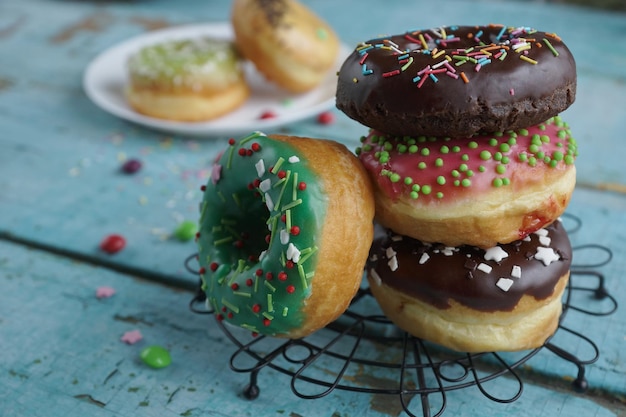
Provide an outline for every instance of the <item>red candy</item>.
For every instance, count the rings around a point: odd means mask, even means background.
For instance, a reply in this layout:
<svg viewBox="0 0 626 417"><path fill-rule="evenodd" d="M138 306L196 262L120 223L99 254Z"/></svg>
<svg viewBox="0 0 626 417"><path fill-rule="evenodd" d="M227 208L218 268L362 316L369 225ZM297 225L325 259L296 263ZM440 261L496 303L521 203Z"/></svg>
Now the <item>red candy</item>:
<svg viewBox="0 0 626 417"><path fill-rule="evenodd" d="M260 116L259 118L262 119L269 119L277 117L277 114L271 111L264 111Z"/></svg>
<svg viewBox="0 0 626 417"><path fill-rule="evenodd" d="M101 241L100 245L100 249L105 252L111 254L117 253L123 249L126 245L126 241L124 237L116 234L113 234L106 237Z"/></svg>
<svg viewBox="0 0 626 417"><path fill-rule="evenodd" d="M332 112L328 111L322 113L318 115L317 119L318 123L325 125L332 124L335 120L335 116Z"/></svg>

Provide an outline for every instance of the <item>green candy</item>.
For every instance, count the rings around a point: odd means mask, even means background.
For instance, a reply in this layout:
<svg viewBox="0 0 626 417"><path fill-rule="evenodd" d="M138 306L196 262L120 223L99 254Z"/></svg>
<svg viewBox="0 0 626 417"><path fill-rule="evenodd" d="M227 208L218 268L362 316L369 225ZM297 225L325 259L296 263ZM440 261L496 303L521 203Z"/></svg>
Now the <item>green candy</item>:
<svg viewBox="0 0 626 417"><path fill-rule="evenodd" d="M145 348L140 352L140 357L145 364L153 368L158 369L168 367L171 363L171 358L170 354L168 350L160 346L156 345L152 345Z"/></svg>
<svg viewBox="0 0 626 417"><path fill-rule="evenodd" d="M181 241L188 241L192 239L196 236L198 229L196 222L187 220L182 222L181 222L174 232L174 236Z"/></svg>

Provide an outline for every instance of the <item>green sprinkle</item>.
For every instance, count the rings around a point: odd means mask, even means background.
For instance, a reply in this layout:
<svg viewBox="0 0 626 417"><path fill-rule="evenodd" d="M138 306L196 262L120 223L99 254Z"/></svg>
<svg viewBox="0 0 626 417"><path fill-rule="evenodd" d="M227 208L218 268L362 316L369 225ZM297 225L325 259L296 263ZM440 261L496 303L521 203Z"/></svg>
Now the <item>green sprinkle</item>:
<svg viewBox="0 0 626 417"><path fill-rule="evenodd" d="M502 175L503 174L506 172L506 166L501 164L496 166L496 171L497 173Z"/></svg>
<svg viewBox="0 0 626 417"><path fill-rule="evenodd" d="M419 169L423 169L422 170L427 168L427 166L425 162L419 162L418 167Z"/></svg>
<svg viewBox="0 0 626 417"><path fill-rule="evenodd" d="M411 191L419 192L421 188L420 185L416 184L414 184L415 185L412 185L411 189L413 190Z"/></svg>
<svg viewBox="0 0 626 417"><path fill-rule="evenodd" d="M411 191L409 194L410 198L413 199L418 199L419 195L418 192L414 191Z"/></svg>
<svg viewBox="0 0 626 417"><path fill-rule="evenodd" d="M435 161L435 166L437 167L441 167L445 164L444 163L442 158L437 158Z"/></svg>
<svg viewBox="0 0 626 417"><path fill-rule="evenodd" d="M492 155L488 150L482 150L480 154L480 158L485 161L491 159Z"/></svg>
<svg viewBox="0 0 626 417"><path fill-rule="evenodd" d="M432 190L431 186L427 185L425 185L421 187L421 192L426 195L428 195L430 194Z"/></svg>
<svg viewBox="0 0 626 417"><path fill-rule="evenodd" d="M145 364L153 368L157 369L164 368L170 365L172 361L169 351L162 347L157 345L153 345L145 348L140 352L140 357Z"/></svg>
<svg viewBox="0 0 626 417"><path fill-rule="evenodd" d="M483 165L479 165L478 169L480 173L481 172L482 173L486 171L486 167Z"/></svg>
<svg viewBox="0 0 626 417"><path fill-rule="evenodd" d="M501 161L503 156L501 152L500 153L499 151L494 154L494 159L497 161Z"/></svg>
<svg viewBox="0 0 626 417"><path fill-rule="evenodd" d="M459 171L464 172L468 170L469 168L467 164L463 163L459 165Z"/></svg>
<svg viewBox="0 0 626 417"><path fill-rule="evenodd" d="M409 153L413 154L417 152L419 148L418 147L417 145L413 145L409 146L409 150L408 148Z"/></svg>
<svg viewBox="0 0 626 417"><path fill-rule="evenodd" d="M492 183L493 186L497 188L501 187L503 184L503 182L501 178L495 178Z"/></svg>
<svg viewBox="0 0 626 417"><path fill-rule="evenodd" d="M440 152L443 154L448 154L450 151L449 147L447 145L443 145L442 147L441 145Z"/></svg>
<svg viewBox="0 0 626 417"><path fill-rule="evenodd" d="M528 163L529 165L534 167L535 165L536 167L537 159L533 156L532 156L528 158Z"/></svg>
<svg viewBox="0 0 626 417"><path fill-rule="evenodd" d="M529 133L527 129L520 129L518 132L519 135L524 136L528 136Z"/></svg>
<svg viewBox="0 0 626 417"><path fill-rule="evenodd" d="M186 221L181 222L174 232L174 236L181 241L188 241L194 238L198 230L197 223L194 221L188 220L184 220Z"/></svg>
<svg viewBox="0 0 626 417"><path fill-rule="evenodd" d="M502 143L501 145L500 143L499 150L502 152L506 152L510 151L510 145L507 143Z"/></svg>
<svg viewBox="0 0 626 417"><path fill-rule="evenodd" d="M398 144L397 149L400 154L406 153L408 148L407 147L406 145L402 144Z"/></svg>
<svg viewBox="0 0 626 417"><path fill-rule="evenodd" d="M469 161L470 157L469 159L469 155L465 154L463 154L461 158L464 161Z"/></svg>
<svg viewBox="0 0 626 417"><path fill-rule="evenodd" d="M462 180L461 179L461 184L463 187L467 187L471 186L471 180L470 180L466 178Z"/></svg>
<svg viewBox="0 0 626 417"><path fill-rule="evenodd" d="M503 185L508 186L510 183L510 179L508 178L503 178L502 181Z"/></svg>
<svg viewBox="0 0 626 417"><path fill-rule="evenodd" d="M546 46L552 52L555 57L558 57L559 55L558 51L556 50L547 38L543 38L543 40L542 40Z"/></svg>
<svg viewBox="0 0 626 417"><path fill-rule="evenodd" d="M438 176L436 180L439 185L444 185L446 182L446 180L444 176Z"/></svg>
<svg viewBox="0 0 626 417"><path fill-rule="evenodd" d="M554 160L559 161L563 160L564 156L562 152L560 151L554 151L552 157Z"/></svg>
<svg viewBox="0 0 626 417"><path fill-rule="evenodd" d="M564 161L566 165L570 165L574 163L574 157L571 155L567 155L564 157Z"/></svg>
<svg viewBox="0 0 626 417"><path fill-rule="evenodd" d="M498 145L498 140L494 138L491 138L488 143L489 143L489 145L494 147Z"/></svg>
<svg viewBox="0 0 626 417"><path fill-rule="evenodd" d="M424 148L421 150L421 154L424 156L428 156L430 153L430 152L428 148Z"/></svg>
<svg viewBox="0 0 626 417"><path fill-rule="evenodd" d="M404 183L407 185L411 185L413 183L413 179L410 177L405 177L404 179Z"/></svg>
<svg viewBox="0 0 626 417"><path fill-rule="evenodd" d="M535 154L540 150L538 149L540 149L538 145L534 144L533 144L529 146L530 153L531 152Z"/></svg>
<svg viewBox="0 0 626 417"><path fill-rule="evenodd" d="M522 162L526 162L528 159L528 155L525 153L520 153L518 156L519 161Z"/></svg>
<svg viewBox="0 0 626 417"><path fill-rule="evenodd" d="M399 174L395 173L392 173L389 177L391 182L394 183L398 182L401 178Z"/></svg>
<svg viewBox="0 0 626 417"><path fill-rule="evenodd" d="M235 314L239 313L239 308L235 305L231 303L227 300L224 298L222 298L221 303L229 309L233 311Z"/></svg>
<svg viewBox="0 0 626 417"><path fill-rule="evenodd" d="M451 173L452 176L455 177L455 178L460 176L460 172L457 170L452 170Z"/></svg>
<svg viewBox="0 0 626 417"><path fill-rule="evenodd" d="M438 199L442 199L444 196L443 192L438 192L437 191L436 196Z"/></svg>
<svg viewBox="0 0 626 417"><path fill-rule="evenodd" d="M475 149L478 148L478 143L475 141L471 141L468 143L468 147L471 149Z"/></svg>
<svg viewBox="0 0 626 417"><path fill-rule="evenodd" d="M460 152L461 150L462 149L458 146L453 146L452 149L453 152L456 153Z"/></svg>

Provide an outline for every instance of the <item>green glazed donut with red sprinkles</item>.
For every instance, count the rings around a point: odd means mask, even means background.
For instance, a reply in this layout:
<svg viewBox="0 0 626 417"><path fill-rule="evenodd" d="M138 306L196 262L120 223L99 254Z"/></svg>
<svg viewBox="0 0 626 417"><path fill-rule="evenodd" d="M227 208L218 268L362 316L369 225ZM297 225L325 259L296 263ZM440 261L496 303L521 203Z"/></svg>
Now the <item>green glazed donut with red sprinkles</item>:
<svg viewBox="0 0 626 417"><path fill-rule="evenodd" d="M342 145L328 140L272 135L255 132L239 140L230 139L228 148L217 159L204 190L197 241L199 253L200 274L208 305L215 313L217 319L247 329L256 334L293 338L303 337L325 326L344 312L360 285L373 234L374 203L371 182L355 155Z"/></svg>

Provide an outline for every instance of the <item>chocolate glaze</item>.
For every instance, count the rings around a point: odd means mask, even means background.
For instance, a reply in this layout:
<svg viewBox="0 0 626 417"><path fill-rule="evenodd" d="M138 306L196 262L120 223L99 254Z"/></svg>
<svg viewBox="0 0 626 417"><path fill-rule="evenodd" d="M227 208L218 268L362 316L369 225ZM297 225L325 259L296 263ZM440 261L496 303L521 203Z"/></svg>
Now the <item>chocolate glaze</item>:
<svg viewBox="0 0 626 417"><path fill-rule="evenodd" d="M372 247L369 267L383 283L403 293L413 296L438 308L445 309L450 307L449 301L453 300L467 307L483 312L500 311L512 311L523 295L530 295L539 300L547 298L553 294L555 286L561 277L567 273L571 265L572 253L570 242L566 231L558 220L538 232L546 231L550 242L541 243L539 233L530 234L526 239L500 246L509 256L501 260L485 260L486 250L466 245L454 248L447 248L443 245L429 244L379 228ZM538 247L552 248L558 256L558 260L554 260L546 266L543 262L535 257ZM496 285L502 277L514 280L507 292ZM512 272L514 266L521 267L521 278L514 278ZM493 268L489 273L481 271L481 263ZM392 271L393 260L394 254L397 261L397 269ZM424 263L420 264L423 253L430 257Z"/></svg>
<svg viewBox="0 0 626 417"><path fill-rule="evenodd" d="M457 37L458 41L441 44L439 29L418 31L369 40L360 44L344 62L339 73L336 106L350 117L369 127L394 135L464 136L482 132L504 131L537 124L565 110L575 100L576 84L576 72L575 61L567 47L557 36L527 29L518 33L512 28L508 28L501 34L503 27L494 25L485 27L472 26L444 27L447 35ZM479 50L481 43L501 48L491 50L490 63L484 63L478 70L475 63L468 62L457 66L458 61L454 56L467 56ZM434 67L446 59L454 72L432 74L437 81L424 73L420 78L421 83L414 78L428 65ZM525 38L530 48L520 52L513 50L512 44L522 42ZM494 57L503 48L509 48L504 57ZM425 37L426 49L417 39L420 35ZM533 60L536 64L522 60L520 55ZM438 57L435 48L439 51L445 50L445 54ZM475 36L480 31L484 32L477 41ZM468 82L462 81L461 72L467 77ZM472 46L474 51L466 52Z"/></svg>

